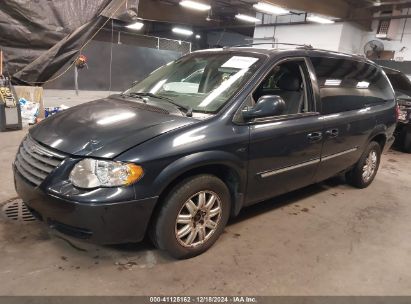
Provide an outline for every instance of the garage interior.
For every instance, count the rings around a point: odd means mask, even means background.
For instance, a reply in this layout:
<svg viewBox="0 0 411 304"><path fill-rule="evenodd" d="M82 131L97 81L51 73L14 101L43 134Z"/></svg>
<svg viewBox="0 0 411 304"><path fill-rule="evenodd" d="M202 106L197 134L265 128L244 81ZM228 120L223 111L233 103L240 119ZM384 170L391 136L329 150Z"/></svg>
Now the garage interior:
<svg viewBox="0 0 411 304"><path fill-rule="evenodd" d="M315 48L364 56L381 65L401 71L411 79L411 0L266 0L260 3L272 5L277 11L268 12L256 9L257 0L201 0L206 9L198 10L182 5L180 0L107 0L89 1L5 0L0 9L0 47L2 51L2 73L10 79L20 99L37 104L37 116L34 120L22 112L22 129L0 131L0 211L0 296L29 295L123 295L241 295L276 296L409 296L411 288L411 223L411 208L409 197L411 193L411 157L395 145L384 154L375 180L368 188L360 190L347 185L342 175L243 209L239 216L230 220L218 242L204 254L188 260L175 260L155 248L148 239L138 244L110 245L96 245L69 237L48 228L32 216L15 191L12 167L19 145L33 124L40 123L47 114L124 91L156 69L182 56L198 50L253 44L261 48L289 49L299 45L309 45ZM84 56L85 63L79 62L79 55ZM20 102L18 112L26 106Z"/></svg>

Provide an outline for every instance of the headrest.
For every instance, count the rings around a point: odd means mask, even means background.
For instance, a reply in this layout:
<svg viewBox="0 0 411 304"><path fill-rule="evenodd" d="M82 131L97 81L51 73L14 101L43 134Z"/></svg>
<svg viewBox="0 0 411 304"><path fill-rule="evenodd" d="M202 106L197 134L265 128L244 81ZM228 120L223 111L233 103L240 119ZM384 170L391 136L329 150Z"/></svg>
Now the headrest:
<svg viewBox="0 0 411 304"><path fill-rule="evenodd" d="M278 83L278 87L282 90L289 91L300 91L301 87L301 81L300 77L294 75L290 73L286 73L279 79Z"/></svg>

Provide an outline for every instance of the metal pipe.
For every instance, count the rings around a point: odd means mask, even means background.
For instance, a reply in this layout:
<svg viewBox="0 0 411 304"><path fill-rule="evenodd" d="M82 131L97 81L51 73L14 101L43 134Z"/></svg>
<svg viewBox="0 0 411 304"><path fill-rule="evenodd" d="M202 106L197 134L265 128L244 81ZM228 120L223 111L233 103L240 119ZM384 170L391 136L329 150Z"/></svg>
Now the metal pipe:
<svg viewBox="0 0 411 304"><path fill-rule="evenodd" d="M404 35L404 34L406 27L406 26L408 19L405 19L402 33L401 38L400 42L401 41L402 43ZM409 14L409 10L410 10L408 7L407 14Z"/></svg>

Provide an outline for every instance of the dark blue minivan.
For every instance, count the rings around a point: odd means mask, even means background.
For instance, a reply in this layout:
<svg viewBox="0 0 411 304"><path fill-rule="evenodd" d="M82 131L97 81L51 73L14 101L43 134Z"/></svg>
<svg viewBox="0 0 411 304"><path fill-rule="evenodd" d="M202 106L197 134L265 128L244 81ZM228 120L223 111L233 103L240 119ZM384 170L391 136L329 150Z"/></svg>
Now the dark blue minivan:
<svg viewBox="0 0 411 304"><path fill-rule="evenodd" d="M360 188L366 187L373 181L378 169L382 152L392 144L398 113L394 92L383 70L377 64L360 57L302 47L290 50L246 48L227 48L194 52L156 70L143 80L121 94L79 105L52 116L31 129L20 146L13 166L16 190L32 212L49 226L65 234L98 243L108 244L140 241L148 233L155 245L177 258L193 257L207 250L221 234L230 216L236 216L242 208L345 172L348 183Z"/></svg>

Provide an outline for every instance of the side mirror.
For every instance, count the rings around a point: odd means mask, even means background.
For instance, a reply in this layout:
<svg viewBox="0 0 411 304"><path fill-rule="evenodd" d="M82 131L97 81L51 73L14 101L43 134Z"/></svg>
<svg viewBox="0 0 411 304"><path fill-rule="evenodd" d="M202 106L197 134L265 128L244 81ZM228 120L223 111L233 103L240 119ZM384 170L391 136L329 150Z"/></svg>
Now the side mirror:
<svg viewBox="0 0 411 304"><path fill-rule="evenodd" d="M256 118L260 118L274 116L282 115L284 113L286 106L284 100L280 96L274 95L266 95L261 97L260 97L257 103L254 107L250 108L245 108L242 112L243 118L246 120L250 120Z"/></svg>

